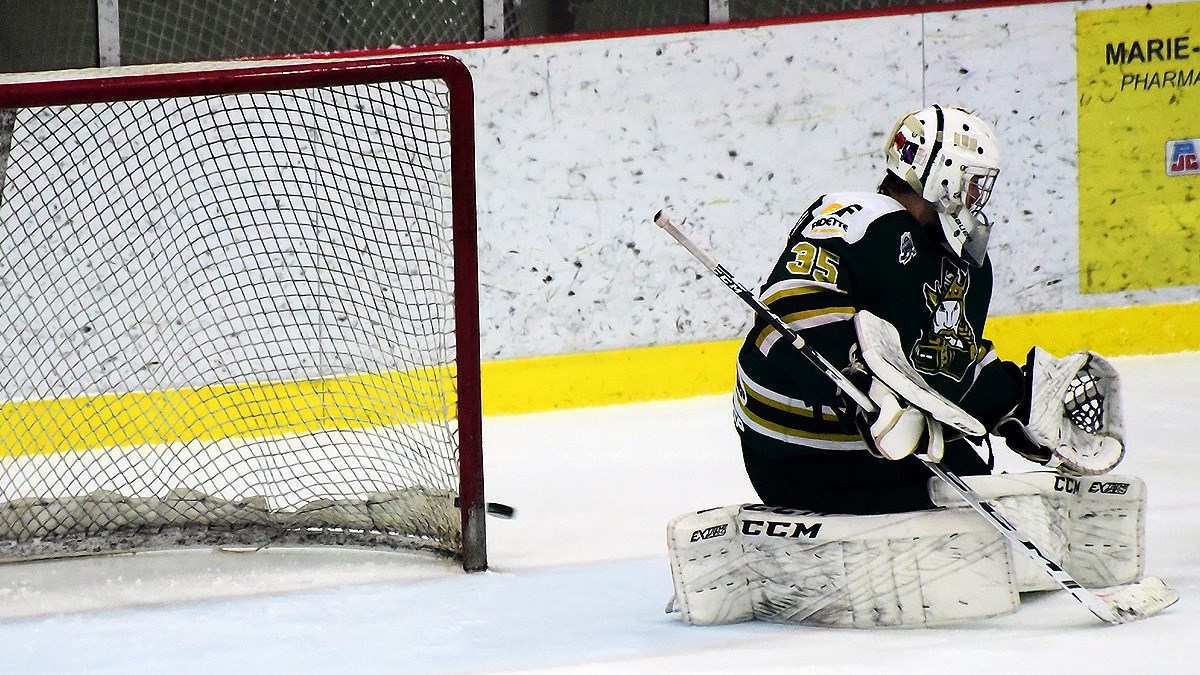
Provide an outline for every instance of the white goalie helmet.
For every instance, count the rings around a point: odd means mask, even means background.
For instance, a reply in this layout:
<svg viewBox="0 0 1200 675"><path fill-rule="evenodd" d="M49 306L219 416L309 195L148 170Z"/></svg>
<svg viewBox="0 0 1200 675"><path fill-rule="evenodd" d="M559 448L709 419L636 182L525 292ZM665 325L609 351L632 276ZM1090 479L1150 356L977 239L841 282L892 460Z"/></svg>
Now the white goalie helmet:
<svg viewBox="0 0 1200 675"><path fill-rule="evenodd" d="M885 152L887 169L905 181L937 210L946 241L956 255L974 265L983 265L991 225L983 213L1000 169L999 145L991 125L963 108L934 105L905 115L897 122L886 142Z"/></svg>

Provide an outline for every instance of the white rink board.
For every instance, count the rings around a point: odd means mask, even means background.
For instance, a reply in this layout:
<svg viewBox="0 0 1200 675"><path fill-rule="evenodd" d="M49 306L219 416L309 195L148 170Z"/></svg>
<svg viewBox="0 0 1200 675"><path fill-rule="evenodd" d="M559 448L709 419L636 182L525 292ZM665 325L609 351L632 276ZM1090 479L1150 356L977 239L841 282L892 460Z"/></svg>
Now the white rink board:
<svg viewBox="0 0 1200 675"><path fill-rule="evenodd" d="M749 286L766 271L799 213L823 191L873 188L881 174L880 150L891 122L904 111L935 100L975 107L995 122L1006 145L1006 165L989 209L996 225L991 245L997 277L993 305L995 315L1197 299L1197 287L1083 296L1078 291L1074 29L1076 10L1133 4L1123 0L1036 5L608 39L468 49L454 52L473 71L476 99L482 358L487 360L738 338L748 327L751 314L649 219L657 209L670 205L693 238ZM90 339L120 346L121 364L72 362L44 382L8 381L11 397L103 391L115 372L128 383L146 375L140 368L170 349L219 350L227 337L199 328L168 335L143 326L130 333L117 315L89 314ZM313 367L235 345L236 367L211 373L179 372L145 377L142 387L156 388L238 380L247 371L262 379L306 377L355 370L354 364ZM62 299L98 291L84 278L53 281ZM26 349L12 341L9 363L18 363ZM65 331L76 328L69 310L58 317ZM279 261L264 260L247 266L278 269ZM181 259L169 279L188 276ZM305 340L304 334L277 336L283 342ZM154 288L150 280L132 279L139 287Z"/></svg>
<svg viewBox="0 0 1200 675"><path fill-rule="evenodd" d="M1075 11L1136 4L1123 0L1035 5L590 41L456 51L474 73L477 97L483 358L490 359L738 338L749 326L750 313L683 250L649 221L656 209L669 205L687 221L690 235L750 287L765 274L798 216L821 192L874 188L881 174L884 137L899 114L929 102L955 103L975 108L996 125L1005 145L1005 165L988 210L995 224L991 247L996 273L993 315L1195 300L1200 289L1188 287L1085 296L1079 293L1076 148Z"/></svg>

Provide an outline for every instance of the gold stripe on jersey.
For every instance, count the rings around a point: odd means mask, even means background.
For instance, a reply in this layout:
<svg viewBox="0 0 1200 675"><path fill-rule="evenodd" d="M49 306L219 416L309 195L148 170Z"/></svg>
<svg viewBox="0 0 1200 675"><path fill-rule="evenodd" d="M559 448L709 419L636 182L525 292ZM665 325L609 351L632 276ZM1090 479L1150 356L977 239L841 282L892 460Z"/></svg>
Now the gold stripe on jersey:
<svg viewBox="0 0 1200 675"><path fill-rule="evenodd" d="M766 406L790 414L804 416L810 418L818 417L826 422L837 423L841 420L833 412L814 411L814 407L808 405L805 401L788 397L773 391L756 383L746 375L739 364L737 368L738 383L747 396L752 398ZM817 408L828 408L822 405Z"/></svg>
<svg viewBox="0 0 1200 675"><path fill-rule="evenodd" d="M785 279L766 288L760 294L761 301L769 307L774 303L782 299L825 292L831 292L844 295L847 293L833 284L797 279Z"/></svg>
<svg viewBox="0 0 1200 675"><path fill-rule="evenodd" d="M866 446L857 432L848 432L842 421L832 409L819 405L813 406L801 400L785 396L750 379L739 365L737 369L737 386L734 398L734 413L740 425L761 435L790 444L825 450L863 450Z"/></svg>
<svg viewBox="0 0 1200 675"><path fill-rule="evenodd" d="M852 319L856 310L849 306L840 306L808 310L789 314L779 317L791 328L797 332L841 321L847 321ZM755 340L756 345L761 353L767 355L775 342L783 336L772 326L766 325L759 333Z"/></svg>
<svg viewBox="0 0 1200 675"><path fill-rule="evenodd" d="M800 331L852 318L855 309L846 305L846 293L833 284L789 277L765 287L760 294L762 301L792 329ZM770 324L760 327L754 341L759 351L766 355L781 336Z"/></svg>
<svg viewBox="0 0 1200 675"><path fill-rule="evenodd" d="M766 420L750 411L736 395L734 410L739 422L747 428L766 437L792 444L823 450L846 450L851 451L868 449L860 436L851 434L809 431Z"/></svg>

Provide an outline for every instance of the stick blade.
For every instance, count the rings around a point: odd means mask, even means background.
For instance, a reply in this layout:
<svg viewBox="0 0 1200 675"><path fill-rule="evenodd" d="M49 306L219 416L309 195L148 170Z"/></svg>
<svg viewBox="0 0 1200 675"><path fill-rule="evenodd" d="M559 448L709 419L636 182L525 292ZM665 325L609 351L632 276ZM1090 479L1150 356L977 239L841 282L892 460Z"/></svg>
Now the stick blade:
<svg viewBox="0 0 1200 675"><path fill-rule="evenodd" d="M1115 623L1126 623L1150 617L1169 607L1179 600L1178 593L1157 577L1146 577L1136 582L1095 591L1095 595L1111 608L1116 619Z"/></svg>

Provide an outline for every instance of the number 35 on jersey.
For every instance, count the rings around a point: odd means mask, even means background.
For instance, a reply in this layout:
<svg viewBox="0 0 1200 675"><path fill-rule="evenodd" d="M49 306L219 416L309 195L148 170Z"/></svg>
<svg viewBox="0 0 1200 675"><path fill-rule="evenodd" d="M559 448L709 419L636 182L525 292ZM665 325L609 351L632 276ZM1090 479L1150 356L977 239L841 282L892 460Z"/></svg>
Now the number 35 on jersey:
<svg viewBox="0 0 1200 675"><path fill-rule="evenodd" d="M789 272L797 276L824 283L837 284L840 257L807 241L801 241L790 250L796 257L786 265Z"/></svg>

